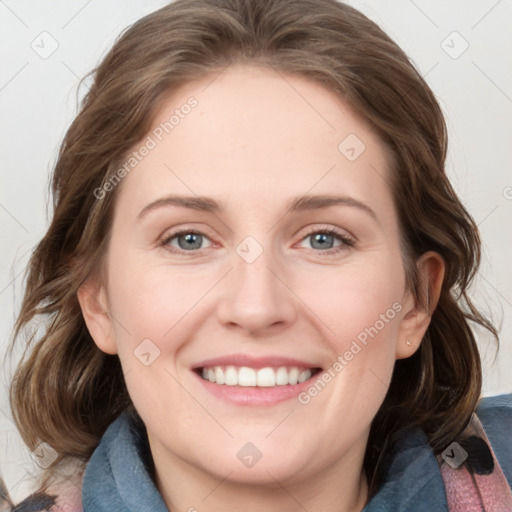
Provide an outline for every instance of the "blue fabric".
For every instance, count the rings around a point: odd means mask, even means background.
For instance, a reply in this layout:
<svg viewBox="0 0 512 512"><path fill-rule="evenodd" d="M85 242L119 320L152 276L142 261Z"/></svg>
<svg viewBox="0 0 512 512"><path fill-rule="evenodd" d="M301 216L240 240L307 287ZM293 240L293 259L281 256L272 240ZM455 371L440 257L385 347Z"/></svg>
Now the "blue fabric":
<svg viewBox="0 0 512 512"><path fill-rule="evenodd" d="M510 487L512 488L512 393L485 398L480 401L479 405L476 410L477 415L480 420L504 474Z"/></svg>
<svg viewBox="0 0 512 512"><path fill-rule="evenodd" d="M84 512L169 512L161 496L153 483L148 470L148 463L149 447L144 429L134 421L127 413L123 413L108 428L88 464L84 476L82 488L82 500Z"/></svg>
<svg viewBox="0 0 512 512"><path fill-rule="evenodd" d="M84 512L169 512L151 477L151 458L145 428L127 413L124 413L110 425L88 464L85 472L82 490ZM403 511L426 512L448 512L445 490L437 460L423 431L419 429L405 429L401 441L390 456L384 480L378 492L364 508L362 512L392 512ZM512 488L512 394L483 398L476 411L506 477Z"/></svg>
<svg viewBox="0 0 512 512"><path fill-rule="evenodd" d="M363 512L392 512L403 511L426 512L448 512L448 507L444 485L437 460L428 443L428 438L421 429L408 429L403 431L402 440L397 444L395 452L390 455L390 462L383 482L377 494L364 507Z"/></svg>

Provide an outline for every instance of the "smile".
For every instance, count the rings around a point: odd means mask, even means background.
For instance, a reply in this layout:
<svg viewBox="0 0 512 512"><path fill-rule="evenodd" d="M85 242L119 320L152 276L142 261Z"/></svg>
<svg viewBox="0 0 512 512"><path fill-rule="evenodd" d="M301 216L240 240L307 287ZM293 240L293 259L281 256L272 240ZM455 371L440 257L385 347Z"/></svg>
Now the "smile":
<svg viewBox="0 0 512 512"><path fill-rule="evenodd" d="M198 373L203 379L216 384L228 386L257 387L269 387L295 385L307 381L314 375L320 371L320 368L308 368L293 366L289 367L285 366L275 367L252 368L247 366L215 366L199 368Z"/></svg>

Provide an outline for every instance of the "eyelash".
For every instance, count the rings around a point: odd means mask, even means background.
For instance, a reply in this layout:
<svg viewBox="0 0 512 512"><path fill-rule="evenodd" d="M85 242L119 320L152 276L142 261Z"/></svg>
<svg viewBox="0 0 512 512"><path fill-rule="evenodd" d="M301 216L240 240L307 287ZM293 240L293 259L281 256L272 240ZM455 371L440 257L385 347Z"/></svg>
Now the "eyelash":
<svg viewBox="0 0 512 512"><path fill-rule="evenodd" d="M313 228L300 240L302 241L315 234L319 234L330 235L342 242L340 246L324 250L318 249L320 250L311 249L315 252L317 252L323 255L335 255L355 245L355 240L333 228ZM201 249L188 251L172 247L168 244L174 239L187 234L192 234L202 236L208 238L208 237L205 233L192 229L183 229L165 236L160 240L159 245L165 248L169 252L182 255L187 254L196 254L201 252Z"/></svg>

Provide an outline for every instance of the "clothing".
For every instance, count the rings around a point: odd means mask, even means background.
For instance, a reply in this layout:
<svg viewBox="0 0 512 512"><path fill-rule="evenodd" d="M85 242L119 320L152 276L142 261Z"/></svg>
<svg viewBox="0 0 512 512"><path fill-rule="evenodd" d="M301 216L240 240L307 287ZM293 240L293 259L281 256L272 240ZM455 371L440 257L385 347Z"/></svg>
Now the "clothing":
<svg viewBox="0 0 512 512"><path fill-rule="evenodd" d="M481 506L478 500L474 500L475 487L470 474L462 464L458 469L451 469L441 456L436 457L428 444L427 436L420 429L410 430L392 455L384 482L376 496L366 506L362 512L389 512L393 511L432 512L512 512L512 394L508 394L482 399L469 426L457 440L461 445L466 446L462 439L477 434L487 440L496 456L494 471L490 475L482 476L476 475L478 489L475 492L487 497L488 504L485 508ZM493 496L493 491L497 488L495 480L501 477L503 481L500 490ZM478 459L472 464L478 467Z"/></svg>
<svg viewBox="0 0 512 512"><path fill-rule="evenodd" d="M377 494L367 503L362 512L482 512L512 512L512 394L485 398L480 401L472 421L463 434L457 440L459 446L467 449L468 459L456 469L451 469L446 461L454 454L453 449L442 457L434 454L422 429L408 429L403 432L402 440L388 456L384 480ZM83 512L169 512L152 479L152 463L145 428L125 412L110 425L88 464L83 478L82 493ZM80 502L67 503L67 508L57 509L66 512L82 512ZM53 508L12 509L12 510L53 511ZM489 500L484 508L480 504L480 498ZM490 451L482 439L492 447Z"/></svg>

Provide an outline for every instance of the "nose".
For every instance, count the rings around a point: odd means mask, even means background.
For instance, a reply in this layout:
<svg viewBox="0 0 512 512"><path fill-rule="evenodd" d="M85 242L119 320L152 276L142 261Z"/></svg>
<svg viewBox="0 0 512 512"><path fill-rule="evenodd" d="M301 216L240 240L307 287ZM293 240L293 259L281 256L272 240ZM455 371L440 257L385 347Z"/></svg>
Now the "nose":
<svg viewBox="0 0 512 512"><path fill-rule="evenodd" d="M240 251L233 254L233 268L225 278L218 309L218 318L223 325L231 329L237 328L254 336L262 336L274 334L289 327L296 320L298 300L287 282L287 274L282 265L269 249L264 249L258 257L253 261Z"/></svg>

